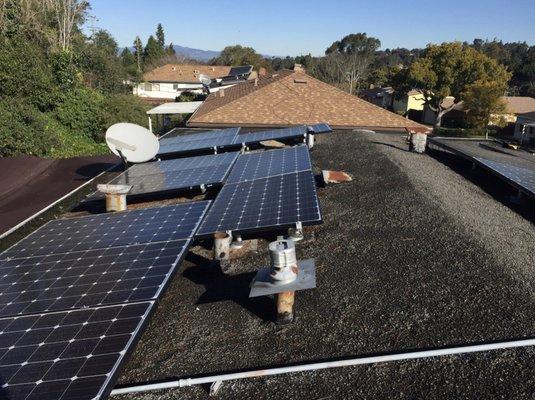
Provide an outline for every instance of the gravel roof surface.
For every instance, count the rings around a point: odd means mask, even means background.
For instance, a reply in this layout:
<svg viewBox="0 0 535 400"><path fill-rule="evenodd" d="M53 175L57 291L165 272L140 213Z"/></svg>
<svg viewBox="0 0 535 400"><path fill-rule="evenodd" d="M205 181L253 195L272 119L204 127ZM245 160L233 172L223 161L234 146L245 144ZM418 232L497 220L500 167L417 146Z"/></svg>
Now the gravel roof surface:
<svg viewBox="0 0 535 400"><path fill-rule="evenodd" d="M260 241L258 250L233 261L228 274L222 274L201 245L193 249L169 289L120 378L121 384L263 367L383 352L526 337L535 334L535 258L535 232L529 211L513 209L503 202L508 189L497 187L483 175L467 178L468 173L449 158L409 153L400 135L339 132L319 136L311 156L316 169L344 170L354 176L354 181L318 189L325 224L305 229L305 239L297 245L300 259L315 257L318 289L296 293L296 322L281 328L272 323L273 307L272 298L248 299L248 286L257 268L267 264L267 241ZM535 348L520 349L302 373L224 383L217 396L223 399L278 398L334 399L339 398L383 398L394 399L439 398L473 399L490 398L534 398ZM132 399L176 399L207 398L206 388L194 387L121 397Z"/></svg>

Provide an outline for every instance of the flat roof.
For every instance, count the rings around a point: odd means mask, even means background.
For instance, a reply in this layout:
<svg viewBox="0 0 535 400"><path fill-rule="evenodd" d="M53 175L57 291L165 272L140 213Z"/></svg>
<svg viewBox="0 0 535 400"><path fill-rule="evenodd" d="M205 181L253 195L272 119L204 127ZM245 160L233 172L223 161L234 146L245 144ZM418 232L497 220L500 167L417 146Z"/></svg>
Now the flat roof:
<svg viewBox="0 0 535 400"><path fill-rule="evenodd" d="M164 103L157 106L147 111L147 114L151 115L160 114L158 115L167 114L190 114L196 111L200 106L204 102L200 101L193 101L191 102L174 102Z"/></svg>

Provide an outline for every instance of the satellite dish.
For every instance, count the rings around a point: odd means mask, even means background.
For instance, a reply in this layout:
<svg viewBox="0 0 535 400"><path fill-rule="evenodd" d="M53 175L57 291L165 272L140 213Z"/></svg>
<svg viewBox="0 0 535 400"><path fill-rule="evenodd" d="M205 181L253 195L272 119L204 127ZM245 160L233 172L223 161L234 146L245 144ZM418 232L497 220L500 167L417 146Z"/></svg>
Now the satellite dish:
<svg viewBox="0 0 535 400"><path fill-rule="evenodd" d="M212 80L208 75L204 74L199 74L198 77L199 81L205 86L209 86L212 82Z"/></svg>
<svg viewBox="0 0 535 400"><path fill-rule="evenodd" d="M149 161L155 157L159 150L159 140L147 129L138 125L130 123L117 123L108 128L105 136L106 142L111 151L125 160L129 162L137 163Z"/></svg>

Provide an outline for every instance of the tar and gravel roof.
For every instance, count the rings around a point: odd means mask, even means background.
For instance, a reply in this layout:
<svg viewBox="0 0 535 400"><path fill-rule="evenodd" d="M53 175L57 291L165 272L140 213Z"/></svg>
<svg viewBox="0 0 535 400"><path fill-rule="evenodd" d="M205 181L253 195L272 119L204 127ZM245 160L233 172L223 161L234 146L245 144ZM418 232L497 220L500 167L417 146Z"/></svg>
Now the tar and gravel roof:
<svg viewBox="0 0 535 400"><path fill-rule="evenodd" d="M535 232L532 213L524 218L502 203L508 193L506 186L486 192L486 177L482 174L477 186L459 174L470 173L470 165L455 172L450 169L448 155L419 155L407 152L407 146L399 135L365 134L345 131L319 137L311 155L315 169L345 170L355 176L352 182L318 189L325 224L305 229L305 240L298 245L299 258L315 257L317 267L318 289L298 293L296 299L297 320L292 324L281 328L272 323L272 298L248 299L248 286L257 268L268 263L266 241L261 242L259 250L234 261L229 272L224 275L207 257L209 252L200 245L193 249L163 300L121 378L123 383L188 376L409 349L499 340L531 336L535 333ZM532 399L535 391L535 348L518 349L289 375L224 383L218 394L221 399L276 398L311 398L315 399L364 398L412 399L421 398L515 398ZM206 398L206 389L197 387L134 395L128 399L175 399Z"/></svg>

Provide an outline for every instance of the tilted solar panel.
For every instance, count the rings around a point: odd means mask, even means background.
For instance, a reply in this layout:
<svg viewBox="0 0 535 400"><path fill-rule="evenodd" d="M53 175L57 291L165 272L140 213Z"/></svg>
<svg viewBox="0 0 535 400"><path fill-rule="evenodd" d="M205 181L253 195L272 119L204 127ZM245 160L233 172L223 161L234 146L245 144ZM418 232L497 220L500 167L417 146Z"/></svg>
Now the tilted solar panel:
<svg viewBox="0 0 535 400"><path fill-rule="evenodd" d="M316 124L309 126L309 129L315 134L327 133L332 132L332 130L330 126L328 124L324 123L318 123L320 124Z"/></svg>
<svg viewBox="0 0 535 400"><path fill-rule="evenodd" d="M535 170L524 168L490 160L479 157L475 157L475 159L504 177L515 183L533 196L535 196Z"/></svg>
<svg viewBox="0 0 535 400"><path fill-rule="evenodd" d="M157 299L164 289L178 267L190 243L190 239L144 244L48 255L0 261L0 317L100 306L121 303L143 301Z"/></svg>
<svg viewBox="0 0 535 400"><path fill-rule="evenodd" d="M184 135L180 135L168 137L164 136L160 141L160 144L165 144L169 142L176 143L183 143L193 141L203 140L216 138L221 137L235 137L239 132L241 128L237 127L235 128L230 128L219 130L215 130Z"/></svg>
<svg viewBox="0 0 535 400"><path fill-rule="evenodd" d="M76 218L52 220L4 252L0 254L0 260L70 252L105 248L190 238L195 232L211 201L199 201L123 212L94 215Z"/></svg>
<svg viewBox="0 0 535 400"><path fill-rule="evenodd" d="M307 127L303 125L304 126L298 126L281 129L278 129L251 133L239 134L235 137L234 142L236 144L251 144L269 140L283 140L294 139L306 136L307 132Z"/></svg>
<svg viewBox="0 0 535 400"><path fill-rule="evenodd" d="M227 164L233 164L239 153L237 152L227 152L229 153L214 154L166 160L136 164L131 167L126 171L130 177L158 174L163 172L180 171L199 168L216 167Z"/></svg>
<svg viewBox="0 0 535 400"><path fill-rule="evenodd" d="M138 339L151 311L154 306L154 301L133 304L112 306L0 319L0 372L2 383L0 390L1 398L13 400L23 399L30 400L68 400L101 399L106 397L113 387L121 366Z"/></svg>
<svg viewBox="0 0 535 400"><path fill-rule="evenodd" d="M228 183L234 183L290 173L311 170L312 168L309 152L307 146L302 145L288 148L251 153L241 154L232 169L226 181Z"/></svg>
<svg viewBox="0 0 535 400"><path fill-rule="evenodd" d="M316 191L314 176L311 170L248 181L224 185L202 223L197 232L197 236L205 236L220 231L226 231L243 232L269 228L280 228L294 225L299 222L304 225L320 223L322 219Z"/></svg>

